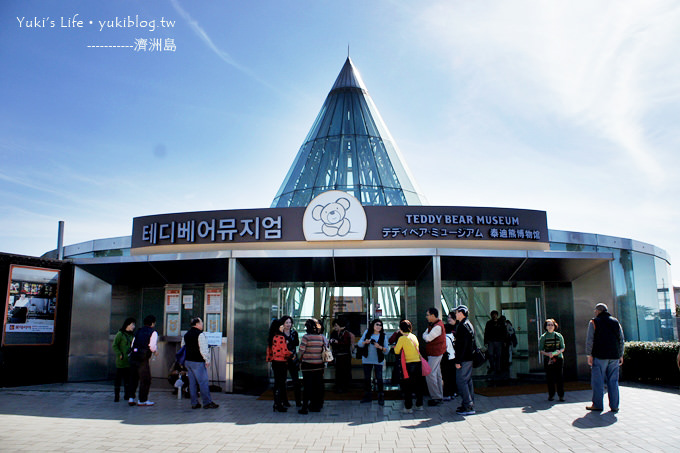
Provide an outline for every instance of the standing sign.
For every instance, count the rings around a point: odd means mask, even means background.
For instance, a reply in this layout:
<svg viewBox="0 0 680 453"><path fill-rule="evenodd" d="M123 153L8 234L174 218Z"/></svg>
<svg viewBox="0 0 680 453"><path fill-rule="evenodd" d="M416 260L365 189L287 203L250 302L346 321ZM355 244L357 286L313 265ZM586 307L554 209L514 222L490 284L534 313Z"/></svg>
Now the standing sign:
<svg viewBox="0 0 680 453"><path fill-rule="evenodd" d="M60 270L15 265L11 265L9 277L9 288L3 321L2 345L52 345L54 340L55 324Z"/></svg>

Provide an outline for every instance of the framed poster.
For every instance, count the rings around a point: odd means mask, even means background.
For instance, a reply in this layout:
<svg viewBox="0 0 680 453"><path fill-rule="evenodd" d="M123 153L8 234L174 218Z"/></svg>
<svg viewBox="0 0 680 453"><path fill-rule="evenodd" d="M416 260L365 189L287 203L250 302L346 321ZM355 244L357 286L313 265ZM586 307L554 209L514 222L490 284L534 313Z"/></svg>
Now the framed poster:
<svg viewBox="0 0 680 453"><path fill-rule="evenodd" d="M55 324L60 274L59 270L16 265L11 265L9 274L8 291L3 321L2 346L18 345L51 345L54 341Z"/></svg>
<svg viewBox="0 0 680 453"><path fill-rule="evenodd" d="M221 334L220 318L220 314L212 313L208 313L206 316L206 320L204 328L204 332L216 332Z"/></svg>
<svg viewBox="0 0 680 453"><path fill-rule="evenodd" d="M205 313L221 313L222 309L223 291L222 287L206 287L205 292Z"/></svg>
<svg viewBox="0 0 680 453"><path fill-rule="evenodd" d="M166 336L180 336L180 317L179 313L166 313Z"/></svg>
<svg viewBox="0 0 680 453"><path fill-rule="evenodd" d="M165 298L165 313L179 313L180 309L181 289L166 289Z"/></svg>

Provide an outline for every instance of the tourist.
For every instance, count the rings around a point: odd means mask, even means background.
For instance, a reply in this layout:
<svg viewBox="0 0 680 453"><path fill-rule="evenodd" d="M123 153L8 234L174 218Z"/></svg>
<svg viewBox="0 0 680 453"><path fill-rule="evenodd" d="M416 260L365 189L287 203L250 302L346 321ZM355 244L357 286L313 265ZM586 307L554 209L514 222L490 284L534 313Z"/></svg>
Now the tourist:
<svg viewBox="0 0 680 453"><path fill-rule="evenodd" d="M541 336L539 340L539 352L543 357L549 396L548 400L553 402L556 390L560 402L564 401L564 391L563 368L564 360L563 353L565 349L565 344L563 336L557 332L558 324L553 318L544 321L544 327L545 331Z"/></svg>

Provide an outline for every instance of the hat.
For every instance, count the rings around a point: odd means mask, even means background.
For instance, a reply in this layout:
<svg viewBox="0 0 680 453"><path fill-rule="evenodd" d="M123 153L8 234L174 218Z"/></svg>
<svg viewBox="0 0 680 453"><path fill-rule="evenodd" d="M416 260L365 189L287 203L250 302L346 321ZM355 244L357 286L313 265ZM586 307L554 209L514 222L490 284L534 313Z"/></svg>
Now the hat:
<svg viewBox="0 0 680 453"><path fill-rule="evenodd" d="M468 307L464 305L460 305L454 309L456 310L454 311L463 313L467 318L468 314Z"/></svg>

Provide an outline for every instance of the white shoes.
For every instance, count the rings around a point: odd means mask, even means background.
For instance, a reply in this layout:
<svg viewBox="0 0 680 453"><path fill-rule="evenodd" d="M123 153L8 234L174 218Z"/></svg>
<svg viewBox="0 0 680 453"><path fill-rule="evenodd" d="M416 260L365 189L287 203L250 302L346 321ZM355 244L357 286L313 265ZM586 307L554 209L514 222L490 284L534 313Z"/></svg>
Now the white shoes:
<svg viewBox="0 0 680 453"><path fill-rule="evenodd" d="M142 402L141 401L136 404L139 406L152 406L156 403L150 401L146 401Z"/></svg>

